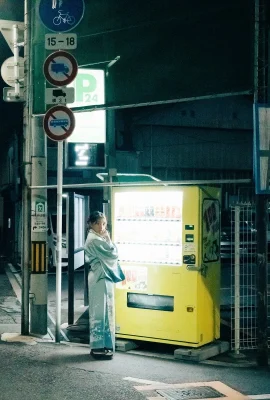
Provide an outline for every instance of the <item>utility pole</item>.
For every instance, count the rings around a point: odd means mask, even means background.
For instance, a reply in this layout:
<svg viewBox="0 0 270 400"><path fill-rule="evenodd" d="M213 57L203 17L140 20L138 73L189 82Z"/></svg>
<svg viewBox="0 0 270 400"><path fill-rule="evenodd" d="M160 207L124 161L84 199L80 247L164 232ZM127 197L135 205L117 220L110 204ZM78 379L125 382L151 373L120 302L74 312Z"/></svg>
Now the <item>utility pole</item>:
<svg viewBox="0 0 270 400"><path fill-rule="evenodd" d="M22 193L23 209L22 274L22 309L21 330L22 334L28 335L30 333L44 335L47 333L47 222L47 189L36 189L31 191L30 186L46 186L47 182L46 139L43 129L42 122L42 117L33 117L33 87L32 74L33 66L31 61L32 43L32 24L34 12L34 1L29 0L25 0L25 37L24 41L25 79L24 135L23 150L23 164L24 168Z"/></svg>
<svg viewBox="0 0 270 400"><path fill-rule="evenodd" d="M22 251L22 294L21 325L21 333L25 335L29 335L29 298L30 276L30 258L30 207L30 192L31 176L30 153L31 144L30 103L30 76L31 72L30 67L30 48L31 26L30 15L31 13L30 0L25 0L24 4L25 14L24 25L25 23L24 46L24 69L25 73L24 92L25 102L23 120L24 124L23 135L23 168L22 191L22 226L23 230Z"/></svg>
<svg viewBox="0 0 270 400"><path fill-rule="evenodd" d="M47 334L47 308L48 286L47 263L47 189L32 189L31 194L31 268L30 291L30 333L45 335ZM31 150L32 186L47 186L47 169L46 146L46 138L43 129L43 118L39 116L35 117L31 116L31 121L32 145Z"/></svg>
<svg viewBox="0 0 270 400"><path fill-rule="evenodd" d="M264 194L256 194L256 218L257 240L257 263L256 267L257 289L257 362L258 366L268 366L268 337L267 318L267 275L268 259L267 236L268 214L268 195ZM269 0L255 0L254 59L254 104L267 104L269 99L269 88L268 75L269 69L268 65L270 61L268 47L269 49Z"/></svg>

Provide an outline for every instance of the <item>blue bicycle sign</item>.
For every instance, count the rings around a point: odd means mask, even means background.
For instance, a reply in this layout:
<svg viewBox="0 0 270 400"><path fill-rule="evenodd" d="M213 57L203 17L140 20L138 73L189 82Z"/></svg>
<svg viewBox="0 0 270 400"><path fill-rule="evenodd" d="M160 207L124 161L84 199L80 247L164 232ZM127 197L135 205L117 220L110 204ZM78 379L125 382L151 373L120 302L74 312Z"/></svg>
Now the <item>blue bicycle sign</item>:
<svg viewBox="0 0 270 400"><path fill-rule="evenodd" d="M56 32L67 32L75 28L80 22L83 17L85 8L84 0L40 0L39 9L39 13L42 23L50 30Z"/></svg>
<svg viewBox="0 0 270 400"><path fill-rule="evenodd" d="M53 24L58 26L59 25L62 23L65 24L73 25L75 24L75 20L74 16L70 16L69 13L70 12L63 13L63 11L59 9L58 14L60 14L53 19Z"/></svg>

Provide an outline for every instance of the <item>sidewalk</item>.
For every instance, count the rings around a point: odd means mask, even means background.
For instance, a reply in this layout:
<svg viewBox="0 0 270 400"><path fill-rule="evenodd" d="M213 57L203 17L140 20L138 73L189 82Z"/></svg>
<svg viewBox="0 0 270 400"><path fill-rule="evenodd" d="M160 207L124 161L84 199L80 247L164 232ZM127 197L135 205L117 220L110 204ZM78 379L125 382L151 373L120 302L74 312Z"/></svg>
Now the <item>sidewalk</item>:
<svg viewBox="0 0 270 400"><path fill-rule="evenodd" d="M5 271L5 270L1 269L0 272L0 334L5 332L16 333L20 333L21 329L21 305L19 301L16 296L15 292Z"/></svg>
<svg viewBox="0 0 270 400"><path fill-rule="evenodd" d="M7 264L1 272L0 287L0 333L21 333L21 275L12 264ZM62 320L61 331L62 341L88 345L88 309L83 304L83 295L79 292L74 297L74 324L70 326L67 325L68 317L67 275L63 273L61 304L61 322ZM221 354L201 362L206 364L223 365L230 367L249 367L256 366L256 354L253 352L249 352L241 357L233 357L233 354L227 353ZM138 354L146 356L173 360L174 346L165 345L157 343L145 342L141 342L139 348L134 350L130 350L129 353ZM55 308L56 304L55 297L55 274L50 277L48 297L48 334L43 340L48 340L55 341ZM123 347L122 342L126 341L119 341L118 350L123 351Z"/></svg>
<svg viewBox="0 0 270 400"><path fill-rule="evenodd" d="M0 275L0 333L20 333L21 329L21 306L20 302L21 292L21 280L20 275L10 263ZM62 323L61 327L62 341L68 343L75 343L88 345L88 308L83 306L83 299L82 294L78 293L75 297L75 319L74 325L67 327L67 305L68 301L67 296L67 277L63 275L61 307L61 319ZM256 352L249 352L244 355L237 357L230 353L224 353L200 362L201 364L216 365L232 367L251 367L256 366ZM141 342L139 348L127 351L130 354L136 354L148 357L152 357L171 360L174 360L174 346L164 345L157 343L145 342ZM54 317L55 315L55 294L52 287L48 297L48 334L44 339L46 341L50 340L54 343L55 325ZM118 340L118 351L124 350L123 341ZM55 276L51 276L50 283L54 288L55 282Z"/></svg>

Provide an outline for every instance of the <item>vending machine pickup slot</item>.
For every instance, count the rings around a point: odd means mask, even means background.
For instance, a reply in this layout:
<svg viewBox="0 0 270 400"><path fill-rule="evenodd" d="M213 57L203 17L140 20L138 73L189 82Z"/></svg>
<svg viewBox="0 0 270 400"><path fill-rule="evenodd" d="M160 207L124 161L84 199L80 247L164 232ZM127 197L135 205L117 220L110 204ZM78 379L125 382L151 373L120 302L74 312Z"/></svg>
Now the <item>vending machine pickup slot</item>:
<svg viewBox="0 0 270 400"><path fill-rule="evenodd" d="M167 311L174 311L174 296L154 295L135 293L127 293L127 307L132 308L137 308L154 310Z"/></svg>

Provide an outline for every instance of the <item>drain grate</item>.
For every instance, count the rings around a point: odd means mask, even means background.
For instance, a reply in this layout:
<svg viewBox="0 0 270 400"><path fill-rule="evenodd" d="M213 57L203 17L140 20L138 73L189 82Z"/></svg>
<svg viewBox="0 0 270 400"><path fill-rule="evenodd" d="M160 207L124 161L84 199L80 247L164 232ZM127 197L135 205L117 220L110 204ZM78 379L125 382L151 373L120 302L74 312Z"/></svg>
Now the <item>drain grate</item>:
<svg viewBox="0 0 270 400"><path fill-rule="evenodd" d="M225 395L219 392L211 387L207 386L200 386L196 387L188 387L173 389L156 390L156 392L164 397L169 400L186 400L190 399L194 400L197 399L201 399L222 398L226 397Z"/></svg>

